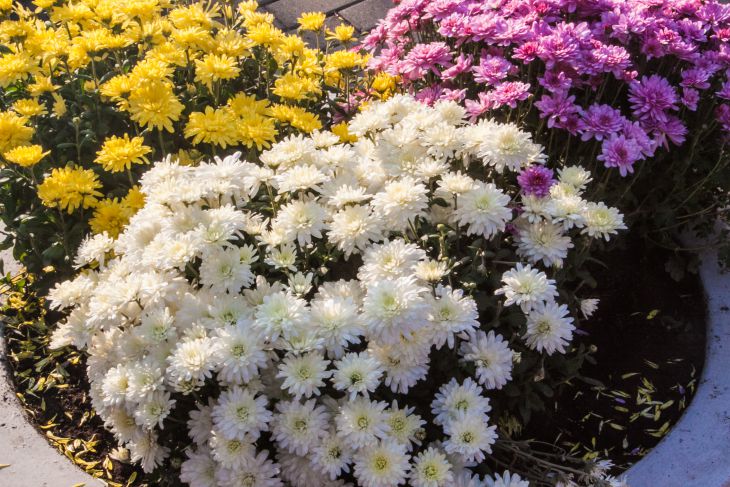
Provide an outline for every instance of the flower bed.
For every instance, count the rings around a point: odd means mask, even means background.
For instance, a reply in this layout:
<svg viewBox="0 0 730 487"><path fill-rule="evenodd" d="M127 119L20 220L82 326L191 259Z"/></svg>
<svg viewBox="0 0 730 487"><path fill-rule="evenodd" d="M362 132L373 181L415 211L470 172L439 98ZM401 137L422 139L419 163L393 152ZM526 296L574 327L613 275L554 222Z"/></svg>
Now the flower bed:
<svg viewBox="0 0 730 487"><path fill-rule="evenodd" d="M1 204L13 251L40 280L39 285L5 281L14 298L4 310L14 317L8 334L20 395L59 449L114 485L141 483L200 487L351 486L619 487L626 484L606 456L623 466L654 443L626 434L620 449L603 428L621 432L628 424L616 415L594 423L599 441L572 427L570 394L595 394L621 405L612 408L656 440L665 434L690 397L702 358L689 354L656 364L639 348L631 359L658 372L600 364L606 329L614 318L668 324L688 316L681 307L663 315L671 306L666 291L631 303L608 291L635 270L630 263L645 266L654 288L664 280L655 270L663 266L679 279L692 263L670 240L677 228L706 230L727 204L728 153L706 141L725 138L724 73L728 8L711 1L667 5L608 1L597 4L405 0L357 47L349 26L325 28L323 13L302 14L298 32L312 31L316 49L274 27L274 19L250 0L237 5L103 1L39 3L35 12L2 3L0 88ZM56 422L61 404L96 437L67 439L68 421ZM591 378L618 375L640 398L628 405L624 386L608 390ZM661 370L677 365L683 377L674 400ZM649 243L671 249L639 262ZM653 335L664 341L673 331L665 329ZM589 414L604 411L585 401Z"/></svg>

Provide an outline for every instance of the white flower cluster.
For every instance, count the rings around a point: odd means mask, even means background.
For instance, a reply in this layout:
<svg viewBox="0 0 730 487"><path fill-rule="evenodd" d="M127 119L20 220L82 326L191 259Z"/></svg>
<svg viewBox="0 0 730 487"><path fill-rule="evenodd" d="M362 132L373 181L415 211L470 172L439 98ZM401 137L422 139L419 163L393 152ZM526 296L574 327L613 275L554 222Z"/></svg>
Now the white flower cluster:
<svg viewBox="0 0 730 487"><path fill-rule="evenodd" d="M571 245L570 228L587 228L587 238L612 234L623 225L616 210L593 207L579 196L589 176L571 168L564 170L558 190L516 215L517 188L499 188L495 182L502 174L544 159L538 146L514 126L493 123L465 124L463 108L446 101L427 108L407 96L368 106L348 127L359 141L344 145L331 132L287 138L262 155L260 164L241 161L238 154L190 168L168 160L157 164L141 179L146 203L115 242L104 234L88 238L79 251L77 264L84 269L75 279L58 285L49 296L54 307L71 311L54 334L53 346L73 345L88 352L88 371L94 408L147 472L162 464L171 451L158 440L170 417L184 408L191 445L181 469L181 480L194 487L342 486L350 478L365 487L408 485L415 487L526 487L528 483L512 473L481 480L468 469L485 459L497 437L496 427L489 424L491 407L486 391L500 389L511 379L515 338L481 329L476 301L450 279L459 256L433 244L439 227L470 241L501 239L509 246L508 224L516 230L517 253L527 261L506 272L499 293L526 313L525 345L542 353L564 352L574 329L566 306L556 304L556 283L533 265L560 265ZM429 369L443 367L450 380L434 386L430 404L409 400L412 389L431 380ZM454 349L465 367L430 363L433 350Z"/></svg>

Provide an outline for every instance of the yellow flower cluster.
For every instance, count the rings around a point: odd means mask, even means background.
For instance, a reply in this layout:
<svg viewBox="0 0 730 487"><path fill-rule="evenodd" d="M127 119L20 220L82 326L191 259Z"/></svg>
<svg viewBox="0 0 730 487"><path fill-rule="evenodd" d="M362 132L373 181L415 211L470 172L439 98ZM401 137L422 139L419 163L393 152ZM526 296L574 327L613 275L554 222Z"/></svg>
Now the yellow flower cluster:
<svg viewBox="0 0 730 487"><path fill-rule="evenodd" d="M243 0L236 5L209 1L171 2L164 0L33 0L34 10L19 0L0 0L0 166L15 166L25 182L38 180L37 195L43 204L71 214L80 209L93 209L88 223L93 231L117 236L144 199L134 185L149 162L172 153L190 163L215 154L218 149L247 149L252 155L271 146L278 138L297 132L310 132L323 128L322 110L344 102L362 80L353 73L363 68L368 60L361 54L341 48L354 41L354 28L345 24L326 27L324 13L313 12L301 15L298 30L315 32L316 45L308 45L299 35L284 32L275 26L273 15L258 9L257 1Z"/></svg>

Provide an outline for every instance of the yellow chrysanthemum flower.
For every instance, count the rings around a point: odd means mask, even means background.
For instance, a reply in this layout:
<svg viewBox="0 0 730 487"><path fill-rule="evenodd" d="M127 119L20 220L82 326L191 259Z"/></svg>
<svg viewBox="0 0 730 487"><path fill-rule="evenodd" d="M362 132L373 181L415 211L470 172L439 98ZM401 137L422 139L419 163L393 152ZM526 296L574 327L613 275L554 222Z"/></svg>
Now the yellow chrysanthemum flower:
<svg viewBox="0 0 730 487"><path fill-rule="evenodd" d="M361 65L362 61L362 57L358 53L350 51L341 50L327 55L325 61L328 69L334 69L341 70L352 69Z"/></svg>
<svg viewBox="0 0 730 487"><path fill-rule="evenodd" d="M150 127L174 133L173 122L178 120L184 107L172 91L172 84L165 82L159 81L157 82L149 82L138 87L131 92L129 99L129 111L133 120L143 127Z"/></svg>
<svg viewBox="0 0 730 487"><path fill-rule="evenodd" d="M278 47L280 53L284 59L289 59L302 56L306 48L306 44L301 37L294 35L288 35L284 37Z"/></svg>
<svg viewBox="0 0 730 487"><path fill-rule="evenodd" d="M15 53L11 52L2 55L0 58L0 88L6 88L11 84L23 79L36 70L36 61L25 52L21 52Z"/></svg>
<svg viewBox="0 0 730 487"><path fill-rule="evenodd" d="M127 106L124 99L131 91L134 86L134 82L129 75L117 75L105 82L100 87L100 92L103 96L107 97L116 102L123 102L120 108Z"/></svg>
<svg viewBox="0 0 730 487"><path fill-rule="evenodd" d="M249 55L248 44L247 40L237 31L229 29L222 29L215 35L215 52L218 54L223 54L234 57L240 57Z"/></svg>
<svg viewBox="0 0 730 487"><path fill-rule="evenodd" d="M242 143L250 148L255 146L258 151L269 148L276 139L278 132L273 118L266 117L254 114L254 115L241 119L238 125L239 137Z"/></svg>
<svg viewBox="0 0 730 487"><path fill-rule="evenodd" d="M185 6L176 8L170 11L168 15L175 27L182 28L198 26L210 29L215 21L220 15L220 5L213 3L208 3L198 2ZM207 11L205 7L210 7Z"/></svg>
<svg viewBox="0 0 730 487"><path fill-rule="evenodd" d="M42 104L36 99L20 99L15 102L12 106L13 110L19 114L25 117L32 117L41 115L45 115L47 112L46 107Z"/></svg>
<svg viewBox="0 0 730 487"><path fill-rule="evenodd" d="M113 136L106 139L101 149L97 152L96 163L101 165L105 170L113 173L120 172L131 168L132 164L148 164L149 160L145 156L153 150L144 144L144 138L139 136L130 138L127 133L122 137Z"/></svg>
<svg viewBox="0 0 730 487"><path fill-rule="evenodd" d="M299 76L293 73L288 73L276 79L272 92L278 96L284 98L298 101L306 98L311 94L317 94L321 93L319 84L312 79Z"/></svg>
<svg viewBox="0 0 730 487"><path fill-rule="evenodd" d="M91 208L96 206L99 197L104 196L98 191L102 186L93 170L78 168L65 167L53 169L51 173L38 187L38 196L44 205L51 207L57 207L66 211L70 214L78 208Z"/></svg>
<svg viewBox="0 0 730 487"><path fill-rule="evenodd" d="M347 43L356 40L354 36L355 28L352 26L344 24L340 24L333 30L327 30L326 40L334 40L338 41L342 43Z"/></svg>
<svg viewBox="0 0 730 487"><path fill-rule="evenodd" d="M342 143L352 143L356 142L358 138L354 135L349 132L348 125L346 122L342 122L334 125L330 129L333 134L337 135Z"/></svg>
<svg viewBox="0 0 730 487"><path fill-rule="evenodd" d="M268 12L258 11L241 11L243 18L243 25L248 31L255 27L262 24L266 24L273 25L274 19L274 15Z"/></svg>
<svg viewBox="0 0 730 487"><path fill-rule="evenodd" d="M202 142L207 143L225 148L230 145L234 145L238 143L238 132L236 128L236 118L230 107L225 107L218 109L214 109L208 105L204 112L195 112L190 114L189 120L184 130L185 137L193 139L192 143L196 145Z"/></svg>
<svg viewBox="0 0 730 487"><path fill-rule="evenodd" d="M90 229L97 234L107 232L111 238L116 238L121 233L128 223L133 213L132 209L116 198L107 198L98 202L94 210L93 216L89 221Z"/></svg>
<svg viewBox="0 0 730 487"><path fill-rule="evenodd" d="M268 23L260 23L248 29L246 37L255 45L260 45L270 47L274 47L283 41L284 34L281 30Z"/></svg>
<svg viewBox="0 0 730 487"><path fill-rule="evenodd" d="M382 93L395 90L396 86L397 78L383 72L380 72L373 78L372 87L376 92Z"/></svg>
<svg viewBox="0 0 730 487"><path fill-rule="evenodd" d="M225 55L207 54L200 60L195 60L195 80L205 85L212 90L212 84L216 81L236 78L240 74L240 69L235 58Z"/></svg>
<svg viewBox="0 0 730 487"><path fill-rule="evenodd" d="M322 124L318 117L314 114L300 107L280 104L276 104L271 107L272 116L281 122L290 124L293 127L308 133L322 128Z"/></svg>
<svg viewBox="0 0 730 487"><path fill-rule="evenodd" d="M28 145L34 133L34 129L25 125L27 121L26 118L11 112L0 112L0 153L4 153L18 146L24 145Z"/></svg>
<svg viewBox="0 0 730 487"><path fill-rule="evenodd" d="M192 26L174 30L172 34L172 40L180 46L183 50L188 48L193 50L208 51L212 50L215 45L215 41L208 30L198 26Z"/></svg>
<svg viewBox="0 0 730 487"><path fill-rule="evenodd" d="M55 4L55 0L34 0L33 3L35 5L39 8L43 10L44 10L49 8Z"/></svg>
<svg viewBox="0 0 730 487"><path fill-rule="evenodd" d="M0 11L7 11L11 9L12 7L13 0L0 0Z"/></svg>
<svg viewBox="0 0 730 487"><path fill-rule="evenodd" d="M228 100L227 104L233 111L236 116L244 118L254 115L270 116L270 111L269 107L270 103L269 100L265 99L260 100L253 96L243 93L239 93Z"/></svg>
<svg viewBox="0 0 730 487"><path fill-rule="evenodd" d="M152 59L146 58L138 63L132 70L129 76L133 87L136 85L141 85L151 81L159 81L165 79L169 79L172 75L174 71L173 67L167 63L158 59Z"/></svg>
<svg viewBox="0 0 730 487"><path fill-rule="evenodd" d="M27 146L20 146L4 153L3 156L6 160L14 164L24 167L30 167L41 161L44 157L50 153L50 151L44 152L42 147L39 145L29 145Z"/></svg>
<svg viewBox="0 0 730 487"><path fill-rule="evenodd" d="M54 100L53 107L53 114L58 118L62 117L66 113L67 109L64 99L57 93L53 93L52 96Z"/></svg>
<svg viewBox="0 0 730 487"><path fill-rule="evenodd" d="M58 89L58 85L54 85L50 77L37 77L34 83L28 85L28 89L30 94L35 97L39 96L44 93L53 92Z"/></svg>
<svg viewBox="0 0 730 487"><path fill-rule="evenodd" d="M127 194L123 199L123 203L135 213L144 206L145 202L145 195L141 191L139 186L136 185L130 189Z"/></svg>
<svg viewBox="0 0 730 487"><path fill-rule="evenodd" d="M297 20L301 30L310 31L316 31L320 30L323 26L326 19L326 14L319 12L307 12L302 14Z"/></svg>

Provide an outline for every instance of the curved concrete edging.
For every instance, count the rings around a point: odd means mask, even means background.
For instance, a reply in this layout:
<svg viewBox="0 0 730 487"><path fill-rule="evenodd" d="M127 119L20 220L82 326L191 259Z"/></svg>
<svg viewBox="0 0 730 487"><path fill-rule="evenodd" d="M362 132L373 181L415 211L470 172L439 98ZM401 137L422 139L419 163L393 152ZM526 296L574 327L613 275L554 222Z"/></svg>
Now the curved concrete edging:
<svg viewBox="0 0 730 487"><path fill-rule="evenodd" d="M0 464L8 466L0 469L0 487L62 487L97 486L103 483L87 474L54 449L42 435L31 425L16 395L6 354L2 317L0 315ZM0 252L0 258L5 266L5 272L18 273L23 267L12 257L12 250Z"/></svg>
<svg viewBox="0 0 730 487"><path fill-rule="evenodd" d="M689 407L671 431L645 458L638 462L627 472L630 487L730 487L730 271L722 273L717 262L717 255L713 250L701 253L700 273L708 305L707 344L704 370L696 393Z"/></svg>

